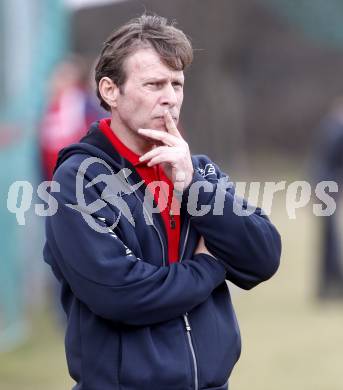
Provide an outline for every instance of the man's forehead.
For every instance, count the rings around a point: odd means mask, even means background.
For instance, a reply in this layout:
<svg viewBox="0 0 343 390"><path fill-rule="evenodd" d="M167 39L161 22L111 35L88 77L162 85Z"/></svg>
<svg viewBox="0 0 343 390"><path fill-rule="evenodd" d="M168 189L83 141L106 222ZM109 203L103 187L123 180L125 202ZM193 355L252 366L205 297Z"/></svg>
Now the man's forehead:
<svg viewBox="0 0 343 390"><path fill-rule="evenodd" d="M144 48L138 50L127 58L125 66L127 76L130 77L130 76L142 78L157 77L165 78L166 77L182 79L185 77L182 70L178 71L171 68L166 65L161 59L154 49L150 48Z"/></svg>

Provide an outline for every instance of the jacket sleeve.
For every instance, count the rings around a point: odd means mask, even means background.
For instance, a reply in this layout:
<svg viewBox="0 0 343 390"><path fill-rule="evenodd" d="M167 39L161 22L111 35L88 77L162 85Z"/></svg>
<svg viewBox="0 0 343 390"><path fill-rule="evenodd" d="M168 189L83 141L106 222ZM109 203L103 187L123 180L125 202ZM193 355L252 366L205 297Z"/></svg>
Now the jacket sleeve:
<svg viewBox="0 0 343 390"><path fill-rule="evenodd" d="M95 231L84 219L80 212L66 205L75 203L75 171L71 169L64 169L62 164L53 180L63 182L60 192L53 195L58 203L58 212L46 219L47 241L44 252L47 263L54 263L77 298L90 308L92 312L108 320L135 325L146 325L168 320L178 317L206 300L215 288L225 280L225 267L211 256L200 254L175 265L157 267L136 257L115 234L108 234ZM90 187L87 191L87 204L99 198L99 194L95 187Z"/></svg>
<svg viewBox="0 0 343 390"><path fill-rule="evenodd" d="M224 185L230 182L227 175L221 172L218 166L212 162L205 156L193 156L193 164L195 168L192 182L184 192L183 205L196 202L200 205L206 205L210 211L203 215L194 215L190 217L192 225L205 240L206 245L210 252L224 263L227 269L227 279L243 289L250 289L271 277L277 270L279 266L281 253L281 240L278 232L267 216L263 214L261 209L257 208L252 212L243 212L250 208L245 200L236 198L233 186ZM207 181L206 190L200 190L195 198L189 191L193 183ZM202 167L210 167L213 171L199 168L199 160ZM236 213L237 208L244 211ZM223 201L223 207L219 206Z"/></svg>

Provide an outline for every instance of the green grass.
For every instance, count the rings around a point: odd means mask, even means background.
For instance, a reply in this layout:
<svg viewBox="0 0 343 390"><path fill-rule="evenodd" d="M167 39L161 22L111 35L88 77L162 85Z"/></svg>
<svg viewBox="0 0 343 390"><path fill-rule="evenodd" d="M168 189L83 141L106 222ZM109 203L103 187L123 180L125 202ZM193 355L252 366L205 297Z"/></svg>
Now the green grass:
<svg viewBox="0 0 343 390"><path fill-rule="evenodd" d="M243 348L242 355L232 376L231 385L233 390L244 390L248 389L261 390L343 390L342 368L343 364L343 301L339 302L321 303L316 300L316 284L319 243L318 230L319 218L313 216L308 209L299 211L296 221L286 218L286 212L279 206L277 211L272 217L279 229L283 238L283 251L281 267L277 275L270 281L249 292L235 292L233 296L243 338Z"/></svg>
<svg viewBox="0 0 343 390"><path fill-rule="evenodd" d="M343 302L320 303L315 300L315 281L317 276L318 230L319 219L312 216L309 208L299 211L296 220L288 220L282 198L271 217L283 236L283 247L282 264L278 273L272 280L248 292L243 292L235 288L232 293L242 333L243 347L241 358L232 374L230 390L343 390L342 368L343 364ZM9 390L62 390L71 388L72 383L68 378L64 354L63 335L54 325L49 312L34 316L30 340L20 348L12 352L0 355L0 389Z"/></svg>
<svg viewBox="0 0 343 390"><path fill-rule="evenodd" d="M31 323L30 337L25 344L13 351L0 354L0 389L7 390L58 390L71 389L73 382L69 379L66 366L62 331L57 326L50 313L45 311L41 313L33 315Z"/></svg>

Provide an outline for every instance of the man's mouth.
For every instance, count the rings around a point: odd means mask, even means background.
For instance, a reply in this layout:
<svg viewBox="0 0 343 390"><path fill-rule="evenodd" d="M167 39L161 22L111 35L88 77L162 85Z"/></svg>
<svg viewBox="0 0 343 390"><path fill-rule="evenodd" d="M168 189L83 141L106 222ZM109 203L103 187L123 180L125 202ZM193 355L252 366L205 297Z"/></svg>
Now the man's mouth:
<svg viewBox="0 0 343 390"><path fill-rule="evenodd" d="M163 121L164 123L165 119L164 116L158 116L154 117L154 119L158 119ZM176 116L172 116L172 120L173 119L176 124L178 120L178 118Z"/></svg>

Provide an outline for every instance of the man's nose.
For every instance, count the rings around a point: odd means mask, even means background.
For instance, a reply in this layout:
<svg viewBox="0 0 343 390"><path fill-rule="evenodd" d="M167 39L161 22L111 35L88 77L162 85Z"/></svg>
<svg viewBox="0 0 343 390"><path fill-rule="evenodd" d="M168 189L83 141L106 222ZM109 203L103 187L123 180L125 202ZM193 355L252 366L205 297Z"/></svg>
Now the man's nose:
<svg viewBox="0 0 343 390"><path fill-rule="evenodd" d="M169 83L165 85L165 88L163 88L163 94L161 98L161 103L166 106L171 107L175 106L177 103L177 97L176 92L172 84L170 83Z"/></svg>

